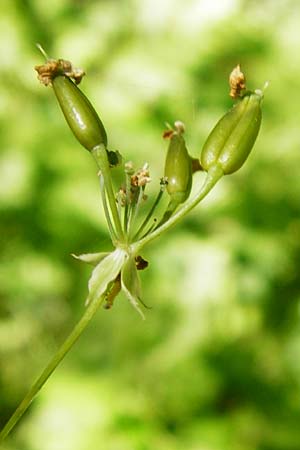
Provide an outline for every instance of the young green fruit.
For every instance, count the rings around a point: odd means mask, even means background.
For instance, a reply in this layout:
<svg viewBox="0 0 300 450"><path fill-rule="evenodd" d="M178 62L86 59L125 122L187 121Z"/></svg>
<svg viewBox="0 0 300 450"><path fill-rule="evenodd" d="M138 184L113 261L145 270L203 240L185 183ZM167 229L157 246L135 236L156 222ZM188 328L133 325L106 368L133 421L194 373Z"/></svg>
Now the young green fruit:
<svg viewBox="0 0 300 450"><path fill-rule="evenodd" d="M174 204L174 206L184 202L188 197L190 193L192 184L192 164L191 159L186 148L185 141L180 132L176 131L171 136L166 158L164 175L167 177L167 191L170 196L170 203Z"/></svg>
<svg viewBox="0 0 300 450"><path fill-rule="evenodd" d="M105 129L93 106L87 98L72 80L68 77L63 75L58 75L52 81L52 85L57 99L67 122L71 130L77 139L87 150L91 151L97 146L103 144L106 148L107 144L107 137Z"/></svg>
<svg viewBox="0 0 300 450"><path fill-rule="evenodd" d="M200 161L202 167L207 171L213 166L218 165L222 170L224 175L233 173L239 169L245 162L253 146L258 134L261 123L261 104L263 97L262 91L258 91L248 93L228 112L222 117L213 129L207 139L202 149Z"/></svg>

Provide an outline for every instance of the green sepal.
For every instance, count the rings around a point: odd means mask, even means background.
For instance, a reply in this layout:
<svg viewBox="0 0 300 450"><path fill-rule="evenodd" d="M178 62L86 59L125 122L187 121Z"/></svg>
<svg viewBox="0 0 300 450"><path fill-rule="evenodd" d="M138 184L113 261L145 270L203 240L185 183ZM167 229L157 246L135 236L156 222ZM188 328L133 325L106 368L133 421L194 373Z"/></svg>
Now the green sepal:
<svg viewBox="0 0 300 450"><path fill-rule="evenodd" d="M114 280L120 272L123 265L125 261L127 254L124 250L117 248L114 252L110 253L110 254L100 261L94 269L88 283L89 294L85 304L87 305L97 299L104 294L110 282Z"/></svg>
<svg viewBox="0 0 300 450"><path fill-rule="evenodd" d="M145 317L139 306L139 302L141 297L141 285L134 257L129 256L127 260L124 264L121 274L121 281L122 289L130 302L135 309L136 309L143 319L145 319Z"/></svg>
<svg viewBox="0 0 300 450"><path fill-rule="evenodd" d="M99 253L90 253L78 255L72 253L71 256L78 260L80 260L88 264L95 266L99 263L106 257L110 254L107 252L101 252Z"/></svg>

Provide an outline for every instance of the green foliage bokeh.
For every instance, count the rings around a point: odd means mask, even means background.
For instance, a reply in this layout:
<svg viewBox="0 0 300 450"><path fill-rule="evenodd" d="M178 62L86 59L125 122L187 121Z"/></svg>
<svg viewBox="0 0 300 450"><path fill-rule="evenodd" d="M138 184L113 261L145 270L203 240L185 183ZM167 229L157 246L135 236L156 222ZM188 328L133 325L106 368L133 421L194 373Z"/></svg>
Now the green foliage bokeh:
<svg viewBox="0 0 300 450"><path fill-rule="evenodd" d="M146 248L143 256L151 263L142 276L144 301L152 307L143 323L122 295L110 311L100 311L67 358L56 371L4 447L8 450L103 450L299 450L300 446L300 217L300 161L299 116L300 92L300 8L297 1L137 0L122 1L38 0L4 0L1 6L0 37L0 423L2 427L31 384L83 312L89 269L71 258L70 254L111 249L100 200L96 168L88 152L81 148L70 133L50 89L39 84L32 67L43 62L34 44L40 42L51 56L68 59L88 73L81 86L98 111L107 129L110 149L118 149L126 159L134 161L137 166L149 161L152 179L150 192L155 192L162 175L166 144L161 137L165 122L183 121L187 127L186 139L191 154L196 157L209 130L230 105L227 80L229 72L239 61L248 78L248 88L261 88L267 79L270 83L263 106L263 124L258 140L246 164L237 174L223 178L206 200L174 229Z"/></svg>

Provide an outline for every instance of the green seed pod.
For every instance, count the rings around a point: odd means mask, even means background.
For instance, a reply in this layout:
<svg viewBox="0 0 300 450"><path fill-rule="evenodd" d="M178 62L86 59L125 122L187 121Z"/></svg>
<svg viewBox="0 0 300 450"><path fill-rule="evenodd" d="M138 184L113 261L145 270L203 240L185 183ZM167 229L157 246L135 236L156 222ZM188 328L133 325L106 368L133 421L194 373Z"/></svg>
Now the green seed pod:
<svg viewBox="0 0 300 450"><path fill-rule="evenodd" d="M186 148L185 141L182 135L178 132L174 132L171 136L166 158L164 174L168 181L167 190L171 198L171 202L177 205L184 202L188 197L190 193L192 184L192 164L191 159Z"/></svg>
<svg viewBox="0 0 300 450"><path fill-rule="evenodd" d="M202 149L200 161L203 168L207 171L213 166L218 165L222 168L224 175L233 173L239 169L245 162L255 142L260 128L261 120L261 103L263 96L262 91L248 92L233 108L222 117L213 129L207 139Z"/></svg>
<svg viewBox="0 0 300 450"><path fill-rule="evenodd" d="M57 99L67 122L71 130L77 139L87 150L91 151L97 146L103 144L106 148L107 144L107 137L105 129L100 119L91 103L72 80L68 76L60 75L52 79L52 85Z"/></svg>

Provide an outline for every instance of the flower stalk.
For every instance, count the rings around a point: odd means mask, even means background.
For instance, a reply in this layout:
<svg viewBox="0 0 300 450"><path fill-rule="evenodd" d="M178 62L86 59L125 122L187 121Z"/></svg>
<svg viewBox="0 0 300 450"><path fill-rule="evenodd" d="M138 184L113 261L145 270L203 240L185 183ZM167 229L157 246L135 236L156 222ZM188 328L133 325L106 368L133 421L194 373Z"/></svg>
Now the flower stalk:
<svg viewBox="0 0 300 450"><path fill-rule="evenodd" d="M101 144L101 145L95 147L91 152L101 172L101 176L103 177L105 188L108 199L115 228L117 239L120 243L124 242L124 234L122 228L120 219L117 208L115 195L113 189L111 174L111 169L110 169L108 160L105 146Z"/></svg>

